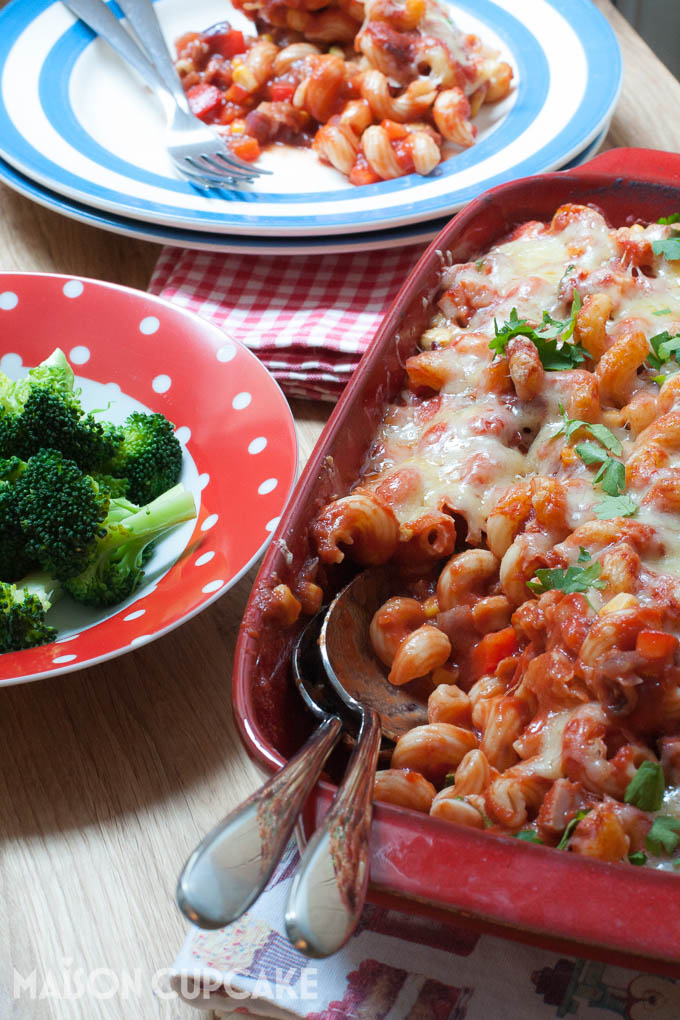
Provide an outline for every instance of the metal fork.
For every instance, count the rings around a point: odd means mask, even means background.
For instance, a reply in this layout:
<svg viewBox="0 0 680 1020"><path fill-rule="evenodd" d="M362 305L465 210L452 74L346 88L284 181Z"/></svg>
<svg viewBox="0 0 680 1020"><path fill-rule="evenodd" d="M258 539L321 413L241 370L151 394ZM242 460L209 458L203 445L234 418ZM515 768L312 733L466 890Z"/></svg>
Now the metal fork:
<svg viewBox="0 0 680 1020"><path fill-rule="evenodd" d="M103 0L61 0L65 5L122 56L140 75L153 91L163 106L167 118L166 139L167 150L176 168L196 186L208 188L224 188L252 181L261 174L271 172L251 166L232 154L216 133L192 114L164 43L166 58L162 74L150 61L128 32L122 26ZM158 51L156 45L152 51L155 59ZM170 67L175 80L169 74Z"/></svg>

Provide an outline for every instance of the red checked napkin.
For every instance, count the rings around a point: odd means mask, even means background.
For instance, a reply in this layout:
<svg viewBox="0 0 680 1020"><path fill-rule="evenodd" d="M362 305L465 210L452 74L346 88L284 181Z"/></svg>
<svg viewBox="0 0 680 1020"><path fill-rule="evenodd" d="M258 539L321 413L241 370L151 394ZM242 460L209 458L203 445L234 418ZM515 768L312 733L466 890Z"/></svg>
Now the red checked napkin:
<svg viewBox="0 0 680 1020"><path fill-rule="evenodd" d="M167 247L161 254L148 289L208 319L255 352L289 396L336 401L406 277L424 250L422 245L384 251L300 256L223 254Z"/></svg>

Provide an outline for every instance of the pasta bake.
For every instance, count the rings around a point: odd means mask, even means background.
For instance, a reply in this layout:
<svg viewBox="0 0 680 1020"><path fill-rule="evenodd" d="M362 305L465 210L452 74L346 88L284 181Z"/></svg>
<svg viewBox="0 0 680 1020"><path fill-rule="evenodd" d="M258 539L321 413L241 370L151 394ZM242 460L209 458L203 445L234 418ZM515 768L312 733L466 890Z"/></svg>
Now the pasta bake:
<svg viewBox="0 0 680 1020"><path fill-rule="evenodd" d="M219 130L236 156L253 163L264 147L278 142L312 147L321 161L344 173L355 186L415 173L427 175L447 156L473 145L478 131L473 121L483 104L496 103L510 92L513 73L509 64L475 35L460 31L437 0L250 0L239 0L234 4L253 20L258 34L248 37L225 21L202 32L188 32L177 40L177 68L193 112Z"/></svg>
<svg viewBox="0 0 680 1020"><path fill-rule="evenodd" d="M415 354L406 360L407 389L388 407L353 489L322 507L310 528L319 563L334 565L347 558L364 567L393 563L399 582L370 625L372 646L394 685L429 682L428 723L411 729L395 744L390 767L377 775L375 798L451 821L611 862L670 864L680 841L680 526L680 239L673 215L658 223L611 227L595 207L567 204L549 222L527 221L472 262L443 266L435 312Z"/></svg>

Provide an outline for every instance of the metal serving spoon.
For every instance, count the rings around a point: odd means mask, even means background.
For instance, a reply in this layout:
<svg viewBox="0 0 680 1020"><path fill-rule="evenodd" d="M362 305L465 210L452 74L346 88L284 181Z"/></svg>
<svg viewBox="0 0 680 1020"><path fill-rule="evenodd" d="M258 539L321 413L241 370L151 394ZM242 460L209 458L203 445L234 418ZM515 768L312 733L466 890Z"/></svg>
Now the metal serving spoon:
<svg viewBox="0 0 680 1020"><path fill-rule="evenodd" d="M365 899L369 876L370 829L374 780L382 732L393 740L413 726L427 721L426 698L419 700L403 688L389 684L370 646L369 627L374 612L395 591L387 570L371 570L358 575L331 603L321 627L319 642L322 659L330 682L340 700L361 719L359 735L344 779L322 824L314 833L303 854L290 889L285 918L287 934L294 946L310 957L325 957L336 951L348 940L358 923Z"/></svg>
<svg viewBox="0 0 680 1020"><path fill-rule="evenodd" d="M325 820L309 842L293 880L286 910L286 929L291 942L308 956L321 957L335 953L349 938L361 915L368 881L368 857L373 786L382 733L392 739L426 719L426 702L388 683L370 647L368 630L373 613L394 590L387 571L368 571L356 577L332 602L329 609L312 618L297 640L291 660L297 690L321 724L301 751L259 790L212 829L189 858L178 880L177 901L186 917L203 928L220 928L237 919L262 892L289 840L298 815L344 725L350 733L359 730L347 771ZM319 678L317 637L329 682Z"/></svg>
<svg viewBox="0 0 680 1020"><path fill-rule="evenodd" d="M287 845L300 812L343 728L341 716L343 709L326 686L318 683L318 654L316 643L320 619L315 616L300 634L293 651L292 663L296 686L305 703L321 723L301 750L278 772L207 834L188 859L179 877L176 893L177 903L187 918L202 928L214 929L223 927L240 917L262 892ZM310 652L316 657L317 671L310 659Z"/></svg>
<svg viewBox="0 0 680 1020"><path fill-rule="evenodd" d="M380 717L383 735L393 741L415 726L427 723L427 700L432 684L413 681L404 686L395 686L388 681L384 667L374 653L370 643L369 630L372 617L379 607L399 590L395 574L387 567L369 569L358 575L342 590L330 605L320 632L319 642L324 667L336 693L349 708L356 712L362 709L373 709Z"/></svg>

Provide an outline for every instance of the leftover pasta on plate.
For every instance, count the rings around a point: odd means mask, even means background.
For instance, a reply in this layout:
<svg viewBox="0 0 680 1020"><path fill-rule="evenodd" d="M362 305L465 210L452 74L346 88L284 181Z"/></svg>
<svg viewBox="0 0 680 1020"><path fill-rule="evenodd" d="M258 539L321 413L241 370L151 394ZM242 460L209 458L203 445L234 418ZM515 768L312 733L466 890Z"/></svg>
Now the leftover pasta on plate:
<svg viewBox="0 0 680 1020"><path fill-rule="evenodd" d="M438 0L302 0L237 0L236 5L255 21L258 37L248 37L225 22L201 32L188 32L177 40L177 67L194 114L218 127L236 156L254 162L264 146L277 142L312 146L320 160L338 169L356 186L414 173L428 174L449 154L473 145L478 131L473 121L483 104L497 102L509 93L513 76L512 67L475 35L460 32Z"/></svg>
<svg viewBox="0 0 680 1020"><path fill-rule="evenodd" d="M376 611L371 626L371 643L394 685L431 679L427 724L415 727L396 741L390 768L377 775L376 798L497 834L511 835L608 861L668 863L679 842L680 822L680 517L680 239L671 222L612 228L595 208L565 204L549 222L527 221L473 262L443 266L436 313L406 367L407 387L386 412L353 491L321 508L310 529L320 563L336 564L346 557L364 566L392 563L396 578L393 595Z"/></svg>

